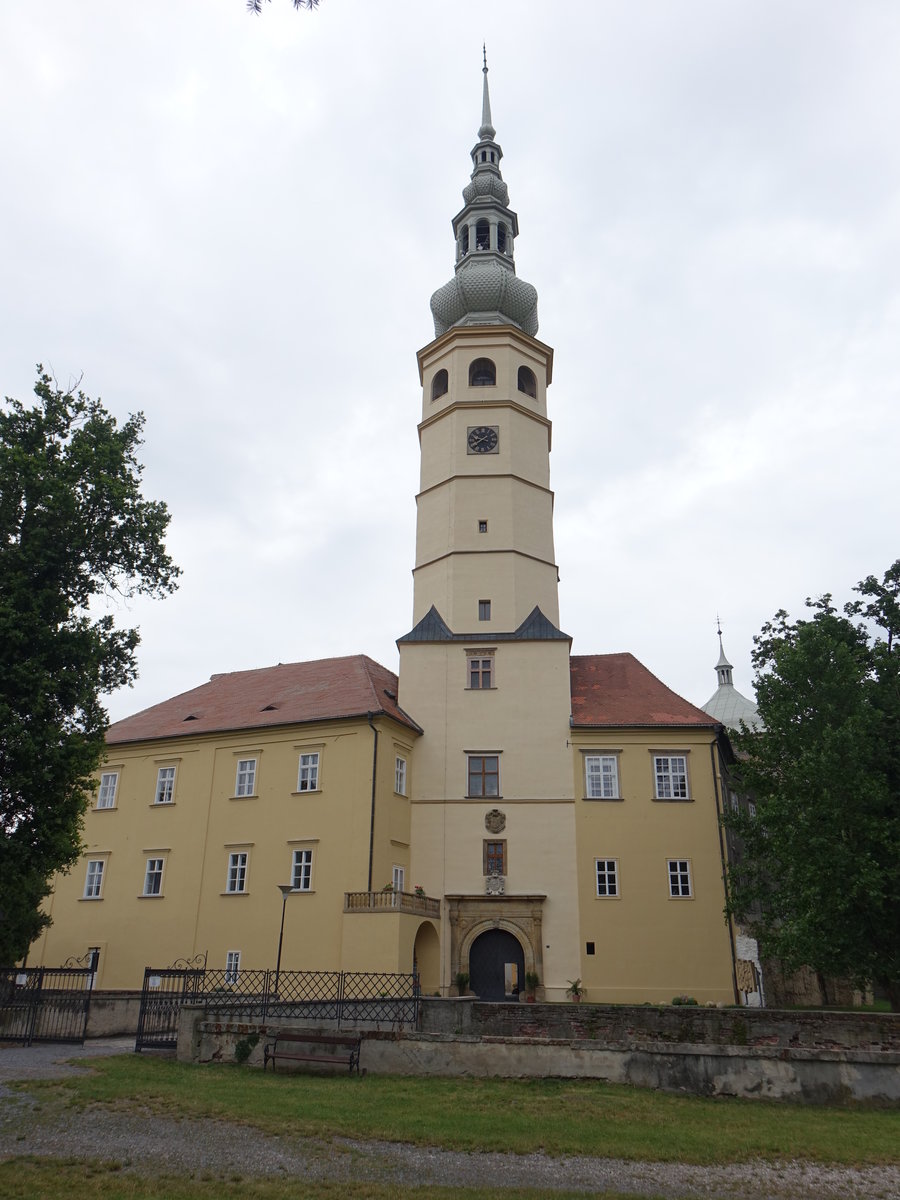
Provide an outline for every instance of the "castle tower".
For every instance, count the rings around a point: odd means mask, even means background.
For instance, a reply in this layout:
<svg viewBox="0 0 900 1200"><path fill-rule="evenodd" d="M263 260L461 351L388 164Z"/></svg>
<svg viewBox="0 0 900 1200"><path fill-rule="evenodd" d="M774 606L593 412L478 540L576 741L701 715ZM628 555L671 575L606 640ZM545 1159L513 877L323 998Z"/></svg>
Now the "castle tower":
<svg viewBox="0 0 900 1200"><path fill-rule="evenodd" d="M546 408L554 352L537 339L537 293L515 274L514 247L518 226L499 167L503 152L495 140L485 62L482 117L462 209L453 219L455 276L431 297L436 338L417 355L423 394L419 432L421 453L412 630L400 640L399 702L425 728L412 764L412 873L429 894L444 897L441 951L445 986L459 970L471 974L473 991L496 998L524 990L524 971L536 973L549 988L577 973L572 760L567 747L570 710L569 639L558 627L558 573L554 553L549 465L551 427Z"/></svg>

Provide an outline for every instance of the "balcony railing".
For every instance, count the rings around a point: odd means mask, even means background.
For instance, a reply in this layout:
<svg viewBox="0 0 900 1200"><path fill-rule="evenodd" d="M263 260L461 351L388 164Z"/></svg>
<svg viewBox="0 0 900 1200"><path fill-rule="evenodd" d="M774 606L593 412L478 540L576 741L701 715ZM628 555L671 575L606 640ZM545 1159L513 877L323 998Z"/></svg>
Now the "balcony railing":
<svg viewBox="0 0 900 1200"><path fill-rule="evenodd" d="M345 893L344 912L401 912L436 918L440 916L440 900L409 892L378 890Z"/></svg>

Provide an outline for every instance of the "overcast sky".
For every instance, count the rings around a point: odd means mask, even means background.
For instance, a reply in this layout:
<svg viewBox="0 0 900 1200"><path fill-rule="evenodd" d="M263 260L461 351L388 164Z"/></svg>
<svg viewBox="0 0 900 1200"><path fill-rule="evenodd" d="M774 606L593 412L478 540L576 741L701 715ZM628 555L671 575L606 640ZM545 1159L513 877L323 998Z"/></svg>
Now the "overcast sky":
<svg viewBox="0 0 900 1200"><path fill-rule="evenodd" d="M142 627L139 683L109 699L114 720L201 683L212 673L363 651L396 670L396 639L411 627L420 396L415 353L434 337L428 298L453 272L452 230L480 121L482 40L487 41L494 126L518 223L517 272L539 290L540 339L554 347L552 478L562 623L577 654L630 651L680 694L701 705L715 689L717 612L739 689L750 693L752 637L780 606L799 615L805 596L831 590L843 601L854 583L899 558L900 226L900 7L895 0L456 0L326 0L311 14L275 0L255 19L240 0L30 1L4 4L0 24L0 305L0 393L29 400L37 361L120 413L146 413L145 493L171 507L170 550L185 572L176 596L119 612Z"/></svg>

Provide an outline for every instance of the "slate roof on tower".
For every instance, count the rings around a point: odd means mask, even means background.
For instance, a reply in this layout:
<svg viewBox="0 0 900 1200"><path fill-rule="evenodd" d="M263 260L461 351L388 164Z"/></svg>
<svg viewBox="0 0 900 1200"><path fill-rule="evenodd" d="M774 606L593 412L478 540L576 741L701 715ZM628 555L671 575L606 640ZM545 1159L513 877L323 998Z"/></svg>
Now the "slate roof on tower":
<svg viewBox="0 0 900 1200"><path fill-rule="evenodd" d="M265 668L213 675L207 683L110 725L106 740L111 744L322 721L374 715L388 715L418 734L422 730L397 704L397 676L364 654L352 656L278 665Z"/></svg>
<svg viewBox="0 0 900 1200"><path fill-rule="evenodd" d="M715 728L719 723L707 713L691 704L666 686L630 653L570 657L572 723L576 726L642 727L657 726Z"/></svg>

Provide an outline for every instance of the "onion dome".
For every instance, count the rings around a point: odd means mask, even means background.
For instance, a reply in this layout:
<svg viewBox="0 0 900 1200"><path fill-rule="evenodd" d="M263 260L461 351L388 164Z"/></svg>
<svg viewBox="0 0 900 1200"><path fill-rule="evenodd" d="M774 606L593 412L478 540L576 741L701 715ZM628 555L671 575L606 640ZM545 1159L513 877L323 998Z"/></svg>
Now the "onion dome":
<svg viewBox="0 0 900 1200"><path fill-rule="evenodd" d="M495 133L491 118L487 63L485 55L482 119L477 142L471 153L473 169L470 181L463 190L464 207L452 220L456 249L455 276L432 295L431 305L436 337L454 326L512 324L534 337L538 329L536 289L516 276L513 249L514 240L518 233L517 215L509 207L508 189L500 173L501 148L494 139Z"/></svg>

